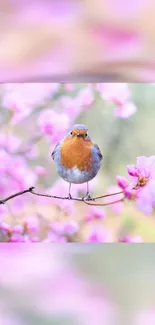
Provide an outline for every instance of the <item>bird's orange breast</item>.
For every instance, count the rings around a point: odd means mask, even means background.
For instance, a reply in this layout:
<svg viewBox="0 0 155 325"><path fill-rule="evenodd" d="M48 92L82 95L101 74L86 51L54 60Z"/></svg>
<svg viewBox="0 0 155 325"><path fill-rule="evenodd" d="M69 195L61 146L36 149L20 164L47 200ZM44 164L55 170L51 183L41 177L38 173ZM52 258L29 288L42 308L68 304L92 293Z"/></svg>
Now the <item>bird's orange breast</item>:
<svg viewBox="0 0 155 325"><path fill-rule="evenodd" d="M84 139L75 137L77 138L66 138L63 142L60 149L61 155L61 162L65 168L69 168L69 169L74 167L77 166L79 170L83 171L87 171L91 168L92 164L92 151L91 153L92 142L90 141L85 141Z"/></svg>

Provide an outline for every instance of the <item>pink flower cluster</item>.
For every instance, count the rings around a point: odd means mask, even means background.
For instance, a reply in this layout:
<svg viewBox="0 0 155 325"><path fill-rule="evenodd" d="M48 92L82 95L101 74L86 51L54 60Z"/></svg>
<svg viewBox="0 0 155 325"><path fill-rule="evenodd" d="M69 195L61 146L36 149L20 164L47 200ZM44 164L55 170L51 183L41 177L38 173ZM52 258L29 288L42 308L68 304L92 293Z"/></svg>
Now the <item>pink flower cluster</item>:
<svg viewBox="0 0 155 325"><path fill-rule="evenodd" d="M130 184L126 179L126 178L122 176L118 176L117 179L117 184L121 187L124 192L126 198L131 199L135 199L137 204L137 207L147 215L148 215L152 212L155 207L155 156L146 157L142 156L137 158L137 162L136 165L128 165L127 168L128 173L130 176Z"/></svg>

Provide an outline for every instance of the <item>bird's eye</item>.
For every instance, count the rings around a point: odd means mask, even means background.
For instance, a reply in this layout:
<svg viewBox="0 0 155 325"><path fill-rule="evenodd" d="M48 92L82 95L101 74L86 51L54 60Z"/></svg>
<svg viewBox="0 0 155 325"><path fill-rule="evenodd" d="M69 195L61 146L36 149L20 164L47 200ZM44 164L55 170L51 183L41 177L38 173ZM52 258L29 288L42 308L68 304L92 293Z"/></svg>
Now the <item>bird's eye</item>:
<svg viewBox="0 0 155 325"><path fill-rule="evenodd" d="M85 136L87 137L88 134L86 132Z"/></svg>
<svg viewBox="0 0 155 325"><path fill-rule="evenodd" d="M74 134L72 133L74 132L70 132L70 135Z"/></svg>

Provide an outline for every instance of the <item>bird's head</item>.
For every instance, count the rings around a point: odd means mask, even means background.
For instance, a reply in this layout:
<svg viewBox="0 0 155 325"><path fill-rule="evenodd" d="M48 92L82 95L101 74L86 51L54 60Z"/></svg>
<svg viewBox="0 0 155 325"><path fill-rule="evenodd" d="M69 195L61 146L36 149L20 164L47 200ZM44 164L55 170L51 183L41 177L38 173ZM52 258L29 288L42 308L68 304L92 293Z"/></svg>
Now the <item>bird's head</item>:
<svg viewBox="0 0 155 325"><path fill-rule="evenodd" d="M69 134L70 137L72 138L76 138L80 139L89 140L88 133L88 128L86 126L79 124L75 124L77 125L74 125Z"/></svg>

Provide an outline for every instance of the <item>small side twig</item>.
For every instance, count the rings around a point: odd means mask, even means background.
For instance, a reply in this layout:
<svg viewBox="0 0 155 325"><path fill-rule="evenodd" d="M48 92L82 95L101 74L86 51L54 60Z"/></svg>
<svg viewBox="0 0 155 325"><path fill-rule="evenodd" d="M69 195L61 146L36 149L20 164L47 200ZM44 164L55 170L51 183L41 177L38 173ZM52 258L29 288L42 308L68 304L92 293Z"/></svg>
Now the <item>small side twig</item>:
<svg viewBox="0 0 155 325"><path fill-rule="evenodd" d="M124 197L118 200L112 201L113 202L101 203L95 203L88 201L84 200L84 201L87 205L96 206L106 206L119 203L124 201L125 199L125 195ZM106 197L105 195L104 197Z"/></svg>
<svg viewBox="0 0 155 325"><path fill-rule="evenodd" d="M94 200L104 198L113 196L123 194L124 193L121 189L121 191L113 193L105 194L106 195L97 196L93 198Z"/></svg>
<svg viewBox="0 0 155 325"><path fill-rule="evenodd" d="M22 195L26 193L31 193L34 188L35 187L30 187L29 189L22 191L16 193L2 200L0 200L0 204L4 204L8 201L18 196Z"/></svg>

